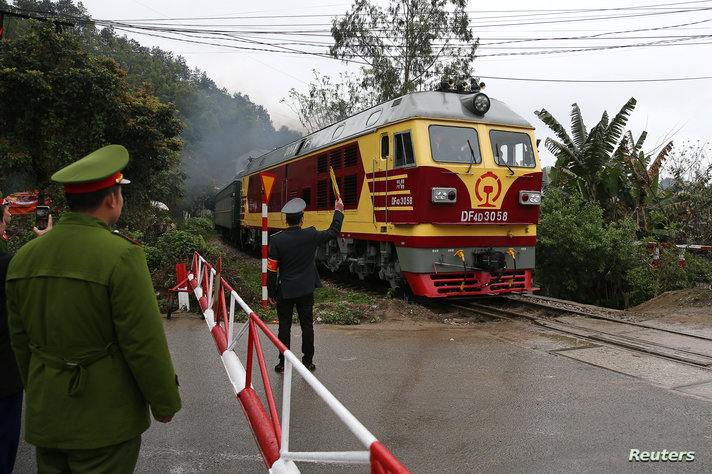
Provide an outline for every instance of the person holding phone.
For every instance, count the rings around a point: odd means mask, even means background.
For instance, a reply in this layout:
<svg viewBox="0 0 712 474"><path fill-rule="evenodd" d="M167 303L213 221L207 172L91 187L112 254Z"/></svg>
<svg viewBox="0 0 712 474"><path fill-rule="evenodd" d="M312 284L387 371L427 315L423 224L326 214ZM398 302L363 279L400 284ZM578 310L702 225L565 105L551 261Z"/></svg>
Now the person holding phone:
<svg viewBox="0 0 712 474"><path fill-rule="evenodd" d="M0 252L8 252L8 238L6 232L6 227L10 224L11 220L11 216L8 203L6 203L4 199L0 199Z"/></svg>
<svg viewBox="0 0 712 474"><path fill-rule="evenodd" d="M10 262L6 283L10 338L26 393L25 439L36 446L38 472L95 472L100 465L102 472L133 473L139 454L142 434L150 425L150 413L159 422L169 422L181 407L178 385L143 249L109 229L119 220L123 205L122 186L129 183L120 172L128 165L129 153L122 145L108 145L54 173L52 180L63 185L70 212L66 212L48 234L24 244Z"/></svg>
<svg viewBox="0 0 712 474"><path fill-rule="evenodd" d="M6 301L5 283L8 266L13 254L8 252L7 236L5 231L11 220L11 216L8 203L0 199L0 229L2 236L0 243L0 386L0 473L11 473L14 467L21 428L21 421L23 390L21 378L18 370L17 363L12 350L9 335ZM51 229L51 218L48 207L43 230L34 228L36 235L42 235Z"/></svg>

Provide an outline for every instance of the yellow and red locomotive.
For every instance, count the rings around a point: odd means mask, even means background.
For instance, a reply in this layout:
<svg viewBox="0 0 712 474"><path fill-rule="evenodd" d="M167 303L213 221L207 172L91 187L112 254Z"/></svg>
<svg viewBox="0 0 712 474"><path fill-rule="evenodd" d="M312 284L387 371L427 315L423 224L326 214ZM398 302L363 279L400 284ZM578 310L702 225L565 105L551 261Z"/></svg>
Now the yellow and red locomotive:
<svg viewBox="0 0 712 474"><path fill-rule="evenodd" d="M333 271L347 269L363 279L375 274L395 287L407 283L415 295L445 297L531 291L542 178L532 125L501 102L484 95L477 81L456 84L444 81L436 91L410 93L366 110L250 161L244 170L216 196L215 226L236 238L242 246L258 248L261 241L261 171L277 176L268 205L269 232L285 229L286 223L279 209L289 200L299 196L306 202L305 225L328 228L335 199L329 172L332 168L345 206L345 220L339 238L318 251L315 259Z"/></svg>

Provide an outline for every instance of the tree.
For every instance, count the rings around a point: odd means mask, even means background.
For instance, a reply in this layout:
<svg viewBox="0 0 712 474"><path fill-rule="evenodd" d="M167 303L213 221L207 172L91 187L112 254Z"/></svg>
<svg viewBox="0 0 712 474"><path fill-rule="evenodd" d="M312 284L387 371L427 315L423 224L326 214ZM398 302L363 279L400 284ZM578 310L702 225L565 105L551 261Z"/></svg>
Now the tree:
<svg viewBox="0 0 712 474"><path fill-rule="evenodd" d="M629 204L627 211L631 213L639 231L646 234L650 232L648 225L646 209L651 202L660 200L659 189L659 174L663 162L674 148L672 141L660 149L655 159L651 160L652 156L644 154L642 147L648 132L643 132L636 142L630 130L622 140L615 154L616 159L625 173L626 181L621 189L626 195L626 200Z"/></svg>
<svg viewBox="0 0 712 474"><path fill-rule="evenodd" d="M362 87L374 91L377 102L383 102L412 91L424 89L435 77L439 80L444 77L470 78L478 44L469 26L469 18L465 10L468 0L390 0L386 9L368 0L356 0L342 19L333 19L331 32L335 43L330 49L330 55L346 62L357 62L365 65L362 69Z"/></svg>
<svg viewBox="0 0 712 474"><path fill-rule="evenodd" d="M3 176L12 171L23 172L34 189L56 191L49 177L57 170L109 142L125 145L132 157L126 172L134 182L126 191L128 202L133 201L137 212L150 200L163 200L180 193L180 175L175 172L179 163L178 154L182 144L177 137L182 130L182 123L177 119L175 107L160 103L148 88L138 89L131 86L124 80L125 74L114 60L94 56L83 51L78 38L70 33L57 33L52 22L29 21L25 34L15 40L0 42L0 172Z"/></svg>
<svg viewBox="0 0 712 474"><path fill-rule="evenodd" d="M375 104L375 97L367 90L362 88L359 82L353 75L340 73L340 82L332 83L329 76L320 75L316 70L312 70L317 82L309 84L309 90L307 94L303 94L292 88L289 93L290 101L283 99L282 102L290 102L289 106L297 115L300 122L309 134L344 119Z"/></svg>
<svg viewBox="0 0 712 474"><path fill-rule="evenodd" d="M661 205L655 206L656 216L660 226L666 229L671 229L667 236L669 241L673 243L712 244L712 149L709 143L698 143L687 143L681 148L675 150L669 160L670 166L666 168L666 172L672 176L671 184L664 190L669 197Z"/></svg>
<svg viewBox="0 0 712 474"><path fill-rule="evenodd" d="M563 187L570 192L576 192L592 202L598 202L603 207L609 209L611 204L616 205L615 199L621 178L621 168L616 166L612 157L621 140L630 113L635 109L636 99L632 97L621 109L611 121L605 110L600 120L588 133L577 103L572 104L571 121L571 137L563 127L545 108L534 112L556 135L558 140L547 138L544 145L556 158L555 170L552 174L552 181L555 185Z"/></svg>

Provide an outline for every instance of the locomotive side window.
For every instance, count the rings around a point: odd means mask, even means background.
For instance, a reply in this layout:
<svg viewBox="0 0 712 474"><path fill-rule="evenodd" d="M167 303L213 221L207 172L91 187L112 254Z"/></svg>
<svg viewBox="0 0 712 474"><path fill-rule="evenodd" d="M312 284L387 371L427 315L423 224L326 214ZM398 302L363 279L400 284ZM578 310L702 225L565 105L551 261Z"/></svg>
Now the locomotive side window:
<svg viewBox="0 0 712 474"><path fill-rule="evenodd" d="M411 131L406 131L400 133L394 134L394 168L409 166L415 164L414 154L411 135Z"/></svg>
<svg viewBox="0 0 712 474"><path fill-rule="evenodd" d="M481 155L477 131L473 128L435 125L430 125L429 130L432 158L437 162L480 164L482 160Z"/></svg>
<svg viewBox="0 0 712 474"><path fill-rule="evenodd" d="M381 157L382 159L386 159L388 157L389 153L389 139L388 135L383 135L381 139Z"/></svg>
<svg viewBox="0 0 712 474"><path fill-rule="evenodd" d="M532 168L536 166L534 155L529 135L525 133L496 130L490 130L490 139L496 163L501 166Z"/></svg>

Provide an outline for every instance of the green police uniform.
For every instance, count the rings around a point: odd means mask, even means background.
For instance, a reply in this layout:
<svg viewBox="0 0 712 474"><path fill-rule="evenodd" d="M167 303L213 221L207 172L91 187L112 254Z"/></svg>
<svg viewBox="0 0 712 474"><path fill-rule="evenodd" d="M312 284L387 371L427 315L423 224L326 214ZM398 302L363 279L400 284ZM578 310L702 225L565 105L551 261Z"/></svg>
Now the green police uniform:
<svg viewBox="0 0 712 474"><path fill-rule="evenodd" d="M142 248L111 232L106 222L89 214L66 212L50 232L31 241L19 250L11 262L7 278L7 294L11 340L26 391L26 440L40 447L67 450L100 448L125 442L140 435L150 424L149 407L155 418L169 417L181 408L176 376L171 360L153 287ZM89 177L120 184L122 177L114 168L126 166L123 159L112 161L109 172L89 168L73 178L76 192L81 192L81 182ZM58 171L52 179L62 182L63 176ZM108 156L117 154L114 148Z"/></svg>

